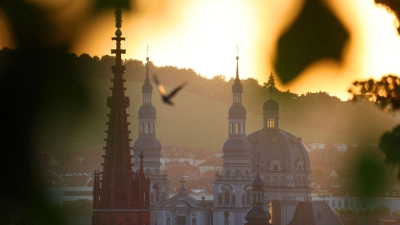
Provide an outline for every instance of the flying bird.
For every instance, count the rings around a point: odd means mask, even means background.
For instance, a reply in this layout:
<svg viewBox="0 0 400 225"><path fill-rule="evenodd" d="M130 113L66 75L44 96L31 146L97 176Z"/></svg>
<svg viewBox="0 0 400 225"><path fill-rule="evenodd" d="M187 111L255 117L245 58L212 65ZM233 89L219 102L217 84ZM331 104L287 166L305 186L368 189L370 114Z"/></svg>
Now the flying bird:
<svg viewBox="0 0 400 225"><path fill-rule="evenodd" d="M154 73L153 78L155 83L156 83L158 91L160 92L163 102L170 105L173 105L172 101L171 103L171 99L185 84L186 86L186 82L177 87L168 94L166 94L165 88L160 84L156 75Z"/></svg>

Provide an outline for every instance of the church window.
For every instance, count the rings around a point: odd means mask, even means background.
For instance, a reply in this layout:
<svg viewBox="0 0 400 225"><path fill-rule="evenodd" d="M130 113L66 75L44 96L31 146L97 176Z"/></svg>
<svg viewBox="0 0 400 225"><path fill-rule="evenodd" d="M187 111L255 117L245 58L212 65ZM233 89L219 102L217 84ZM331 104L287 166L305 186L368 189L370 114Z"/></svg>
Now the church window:
<svg viewBox="0 0 400 225"><path fill-rule="evenodd" d="M197 221L196 218L192 218L192 225L197 225Z"/></svg>
<svg viewBox="0 0 400 225"><path fill-rule="evenodd" d="M234 126L232 122L230 125L230 134L233 134L234 130Z"/></svg>
<svg viewBox="0 0 400 225"><path fill-rule="evenodd" d="M237 176L241 176L241 171L240 170L236 170L235 175Z"/></svg>
<svg viewBox="0 0 400 225"><path fill-rule="evenodd" d="M231 175L231 171L229 170L227 170L226 175L229 176Z"/></svg>
<svg viewBox="0 0 400 225"><path fill-rule="evenodd" d="M246 193L246 203L249 204L251 203L251 193L252 192L248 191Z"/></svg>
<svg viewBox="0 0 400 225"><path fill-rule="evenodd" d="M166 225L171 225L171 219L168 217L166 220Z"/></svg>
<svg viewBox="0 0 400 225"><path fill-rule="evenodd" d="M150 133L150 124L151 123L147 122L147 126L146 133Z"/></svg>
<svg viewBox="0 0 400 225"><path fill-rule="evenodd" d="M224 203L230 203L230 194L231 196L230 191L225 191L224 194L224 199L225 197L224 201L225 199Z"/></svg>
<svg viewBox="0 0 400 225"><path fill-rule="evenodd" d="M241 131L240 124L239 123L235 124L237 125L237 134L241 134L242 132Z"/></svg>
<svg viewBox="0 0 400 225"><path fill-rule="evenodd" d="M186 217L184 216L177 216L177 225L186 225Z"/></svg>
<svg viewBox="0 0 400 225"><path fill-rule="evenodd" d="M144 133L144 126L142 121L140 124L140 133Z"/></svg>
<svg viewBox="0 0 400 225"><path fill-rule="evenodd" d="M218 197L218 203L221 204L223 203L223 197L224 196L220 195Z"/></svg>
<svg viewBox="0 0 400 225"><path fill-rule="evenodd" d="M282 170L281 166L281 162L279 160L275 159L270 162L270 166L269 170L278 171Z"/></svg>
<svg viewBox="0 0 400 225"><path fill-rule="evenodd" d="M298 160L296 163L296 169L299 171L303 171L304 169L304 161L302 160Z"/></svg>
<svg viewBox="0 0 400 225"><path fill-rule="evenodd" d="M274 118L267 118L267 127L269 128L271 128L275 127L275 122Z"/></svg>

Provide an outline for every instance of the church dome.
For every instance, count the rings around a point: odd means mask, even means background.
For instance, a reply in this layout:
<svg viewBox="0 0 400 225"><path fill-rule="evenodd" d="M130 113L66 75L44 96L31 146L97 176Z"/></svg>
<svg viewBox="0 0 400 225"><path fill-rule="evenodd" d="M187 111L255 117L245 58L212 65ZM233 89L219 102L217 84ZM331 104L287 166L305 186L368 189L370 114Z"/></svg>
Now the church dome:
<svg viewBox="0 0 400 225"><path fill-rule="evenodd" d="M235 81L233 85L232 86L232 92L243 92L243 87L241 83L236 81Z"/></svg>
<svg viewBox="0 0 400 225"><path fill-rule="evenodd" d="M134 142L133 147L134 152L138 151L139 152L145 150L160 150L156 152L160 158L161 154L160 152L161 150L161 145L159 141L155 138L139 138Z"/></svg>
<svg viewBox="0 0 400 225"><path fill-rule="evenodd" d="M144 84L142 86L142 92L152 92L153 87L152 86L150 82L144 82Z"/></svg>
<svg viewBox="0 0 400 225"><path fill-rule="evenodd" d="M263 224L271 219L271 216L269 212L261 205L253 205L245 214L244 216L247 221L250 222L265 222L259 224Z"/></svg>
<svg viewBox="0 0 400 225"><path fill-rule="evenodd" d="M270 99L266 101L263 105L263 110L266 111L266 110L269 111L279 111L279 104L277 103L278 102L272 99Z"/></svg>
<svg viewBox="0 0 400 225"><path fill-rule="evenodd" d="M239 154L241 155L246 153L246 152L251 150L251 144L247 139L239 138L228 138L223 145L222 149L224 153L224 155L228 152L232 154Z"/></svg>
<svg viewBox="0 0 400 225"><path fill-rule="evenodd" d="M298 173L310 173L310 167L309 158L305 148L300 139L289 133L280 129L264 129L248 134L247 138L253 147L252 150L253 160L257 159L257 155L259 152L259 162L260 166L259 169L261 173L280 173L284 174L287 173L291 174Z"/></svg>
<svg viewBox="0 0 400 225"><path fill-rule="evenodd" d="M246 117L246 111L245 107L242 106L244 105L238 104L233 104L229 109L228 113L229 117Z"/></svg>
<svg viewBox="0 0 400 225"><path fill-rule="evenodd" d="M152 118L156 116L156 110L154 106L149 104L143 104L139 109L138 113L139 117L145 117Z"/></svg>

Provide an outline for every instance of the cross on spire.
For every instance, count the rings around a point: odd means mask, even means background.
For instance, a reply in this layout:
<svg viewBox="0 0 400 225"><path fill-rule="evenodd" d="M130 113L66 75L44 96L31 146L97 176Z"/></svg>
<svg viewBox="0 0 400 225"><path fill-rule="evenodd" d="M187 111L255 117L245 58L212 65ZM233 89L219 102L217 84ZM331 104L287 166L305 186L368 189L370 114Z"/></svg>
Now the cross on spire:
<svg viewBox="0 0 400 225"><path fill-rule="evenodd" d="M237 54L238 57L239 48L239 45L237 44L236 48Z"/></svg>
<svg viewBox="0 0 400 225"><path fill-rule="evenodd" d="M185 183L183 176L179 182L181 183L181 186L183 189L184 185L184 181Z"/></svg>

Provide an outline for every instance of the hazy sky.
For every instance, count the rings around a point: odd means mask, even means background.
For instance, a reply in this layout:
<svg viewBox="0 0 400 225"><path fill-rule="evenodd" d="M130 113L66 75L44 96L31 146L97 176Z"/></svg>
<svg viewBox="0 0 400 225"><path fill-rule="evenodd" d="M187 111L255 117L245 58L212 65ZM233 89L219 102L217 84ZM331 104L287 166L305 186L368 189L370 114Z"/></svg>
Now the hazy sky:
<svg viewBox="0 0 400 225"><path fill-rule="evenodd" d="M210 78L216 75L225 75L228 79L235 76L237 47L238 44L240 78L254 77L263 83L267 81L270 72L274 72L273 65L277 42L280 34L288 27L299 11L302 1L284 0L172 0L165 1L153 0L138 0L136 11L131 13L123 12L122 32L127 41L121 46L127 50L125 57L146 61L146 46L149 45L149 58L157 66L173 65L182 68L191 68L201 75ZM284 86L277 80L279 89L291 91L300 94L307 92L326 91L346 101L349 96L346 91L355 79L364 80L372 77L376 78L391 73L400 75L400 40L395 28L395 17L381 7L374 4L374 0L328 0L327 2L334 10L350 32L350 39L346 46L343 65L327 60L315 64L307 69L294 81ZM88 3L75 3L66 9L66 13L55 16L61 22L57 32L60 39L69 35L74 35L72 51L79 55L83 53L100 56L108 54L115 44L111 39L115 32L113 11L109 11L89 20L83 18L88 7ZM12 34L12 30L5 24L6 19L0 12L0 30ZM12 45L12 36L0 35L0 46ZM52 2L44 0L35 0L39 2Z"/></svg>

